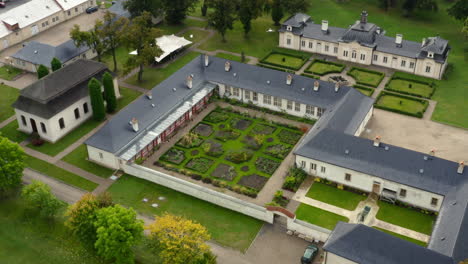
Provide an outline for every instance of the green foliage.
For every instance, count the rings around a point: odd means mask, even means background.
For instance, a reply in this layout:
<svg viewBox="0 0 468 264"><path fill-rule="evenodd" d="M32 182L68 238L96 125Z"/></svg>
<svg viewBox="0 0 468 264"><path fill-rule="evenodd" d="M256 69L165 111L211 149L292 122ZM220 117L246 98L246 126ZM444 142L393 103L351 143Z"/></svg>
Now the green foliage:
<svg viewBox="0 0 468 264"><path fill-rule="evenodd" d="M424 113L426 110L429 104L427 100L420 99L416 99L416 98L389 92L382 91L377 98L374 105L376 109L377 108L397 113L413 116L418 118L422 118Z"/></svg>
<svg viewBox="0 0 468 264"><path fill-rule="evenodd" d="M244 34L246 37L250 31L252 27L251 22L252 20L257 18L261 15L263 6L264 4L264 0L240 0L240 3L238 9L238 16L243 26Z"/></svg>
<svg viewBox="0 0 468 264"><path fill-rule="evenodd" d="M307 177L307 173L302 169L301 168L291 167L289 170L288 175L285 180L283 184L282 188L288 190L293 191L295 192L306 178Z"/></svg>
<svg viewBox="0 0 468 264"><path fill-rule="evenodd" d="M57 71L58 70L62 67L62 63L58 58L54 57L51 62L51 68L53 72Z"/></svg>
<svg viewBox="0 0 468 264"><path fill-rule="evenodd" d="M434 0L404 0L402 7L402 8L404 12L404 16L408 16L412 15L413 11L415 10L422 11L420 10L436 11L438 10L438 6L436 1Z"/></svg>
<svg viewBox="0 0 468 264"><path fill-rule="evenodd" d="M24 152L19 146L19 145L8 140L7 138L0 136L0 194L5 193L8 191L18 187L21 185L21 180L25 166L24 158L25 158Z"/></svg>
<svg viewBox="0 0 468 264"><path fill-rule="evenodd" d="M96 211L100 208L99 203L95 196L91 193L87 193L78 201L70 206L65 214L68 218L65 224L69 229L73 235L77 236L84 244L94 244L96 240L96 229L94 223L96 220Z"/></svg>
<svg viewBox="0 0 468 264"><path fill-rule="evenodd" d="M22 188L22 198L26 200L29 204L32 209L37 210L42 217L53 217L57 212L64 204L54 196L51 192L49 186L39 181L34 180L32 183Z"/></svg>
<svg viewBox="0 0 468 264"><path fill-rule="evenodd" d="M101 20L97 20L95 24L91 30L87 31L81 31L80 26L75 24L70 33L70 38L74 40L75 44L79 47L83 46L87 46L91 48L97 55L98 61L101 61L101 57L106 48L104 42L102 38L102 33L103 23Z"/></svg>
<svg viewBox="0 0 468 264"><path fill-rule="evenodd" d="M301 12L305 12L309 9L310 5L310 1L308 0L283 0L282 3L285 12L286 12L290 14L293 14Z"/></svg>
<svg viewBox="0 0 468 264"><path fill-rule="evenodd" d="M157 16L160 15L159 1L151 0L128 0L123 2L123 5L125 9L129 11L131 18L134 18L142 15L143 12L150 12L153 16Z"/></svg>
<svg viewBox="0 0 468 264"><path fill-rule="evenodd" d="M457 0L451 7L447 9L448 14L458 20L462 20L462 21L468 18L468 1L464 0Z"/></svg>
<svg viewBox="0 0 468 264"><path fill-rule="evenodd" d="M333 62L317 59L315 59L313 63L309 66L310 67L304 71L307 73L311 73L316 74L321 76L332 73L340 73L344 70L345 66L345 65Z"/></svg>
<svg viewBox="0 0 468 264"><path fill-rule="evenodd" d="M272 19L276 26L278 26L280 25L280 21L283 17L284 15L283 8L281 0L273 0L271 15Z"/></svg>
<svg viewBox="0 0 468 264"><path fill-rule="evenodd" d="M214 10L209 16L208 20L210 25L212 25L219 33L222 37L222 41L226 43L225 35L228 29L233 30L233 24L236 19L235 14L236 10L235 1L229 0L212 0L211 4Z"/></svg>
<svg viewBox="0 0 468 264"><path fill-rule="evenodd" d="M193 10L194 6L198 3L199 0L176 0L178 1L170 0L160 0L160 5L165 15L164 20L170 24L179 24L183 22L183 21L186 17L189 11Z"/></svg>
<svg viewBox="0 0 468 264"><path fill-rule="evenodd" d="M108 11L104 14L104 20L102 24L102 27L99 32L100 36L103 40L103 44L106 48L112 55L114 67L114 72L118 71L118 65L116 55L116 50L122 42L122 37L123 31L129 22L127 18L123 17L116 18L116 15Z"/></svg>
<svg viewBox="0 0 468 264"><path fill-rule="evenodd" d="M111 113L115 111L117 107L117 100L115 95L114 84L112 75L108 72L106 72L103 76L102 82L104 87L104 96L105 96L107 112Z"/></svg>
<svg viewBox="0 0 468 264"><path fill-rule="evenodd" d="M206 3L206 0L203 0L203 3L201 7L201 13L204 18L207 14L207 11L208 7Z"/></svg>
<svg viewBox="0 0 468 264"><path fill-rule="evenodd" d="M41 65L38 66L37 73L38 79L41 79L49 74L49 69L45 66L41 64Z"/></svg>
<svg viewBox="0 0 468 264"><path fill-rule="evenodd" d="M94 245L98 254L108 261L112 261L117 264L130 263L134 263L134 255L132 249L142 238L143 232L143 222L136 219L136 212L132 209L127 209L119 205L114 205L114 206L101 209L97 211L94 226L96 229L96 235L97 239Z"/></svg>
<svg viewBox="0 0 468 264"><path fill-rule="evenodd" d="M105 119L105 115L104 102L102 95L101 88L101 84L97 79L93 78L89 81L88 85L89 93L91 101L91 104L93 112L93 116L94 120L99 121L101 121Z"/></svg>

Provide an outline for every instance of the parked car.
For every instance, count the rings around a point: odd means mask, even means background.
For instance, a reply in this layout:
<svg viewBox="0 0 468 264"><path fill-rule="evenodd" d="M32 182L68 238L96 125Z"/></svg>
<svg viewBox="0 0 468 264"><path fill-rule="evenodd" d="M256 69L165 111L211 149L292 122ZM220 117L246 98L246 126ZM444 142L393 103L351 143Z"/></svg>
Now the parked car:
<svg viewBox="0 0 468 264"><path fill-rule="evenodd" d="M302 257L301 258L301 264L311 264L313 260L316 256L317 255L319 250L318 247L312 244L306 248L306 249Z"/></svg>
<svg viewBox="0 0 468 264"><path fill-rule="evenodd" d="M98 11L98 7L96 6L92 6L94 7L89 7L86 9L86 13L89 14L93 13L97 11Z"/></svg>
<svg viewBox="0 0 468 264"><path fill-rule="evenodd" d="M2 8L6 7L6 3L4 2L0 2L0 8Z"/></svg>

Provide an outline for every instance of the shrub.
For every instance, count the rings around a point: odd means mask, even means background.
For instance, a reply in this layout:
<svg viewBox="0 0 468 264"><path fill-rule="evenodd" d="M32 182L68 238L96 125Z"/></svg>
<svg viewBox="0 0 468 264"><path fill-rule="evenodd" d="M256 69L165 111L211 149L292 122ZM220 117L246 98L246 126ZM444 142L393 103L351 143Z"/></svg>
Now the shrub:
<svg viewBox="0 0 468 264"><path fill-rule="evenodd" d="M385 74L380 72L370 70L362 68L352 67L347 73L347 74L355 79L357 84L359 84L368 85L373 87L377 87L385 76ZM360 79L358 75L359 74L355 73L359 71L367 73L379 75L379 78L377 82L375 83L370 81L364 80L361 77Z"/></svg>
<svg viewBox="0 0 468 264"><path fill-rule="evenodd" d="M207 177L203 178L202 179L203 184L204 183L208 183L208 184L212 182L212 179Z"/></svg>
<svg viewBox="0 0 468 264"><path fill-rule="evenodd" d="M112 76L109 72L105 72L103 76L102 81L104 88L104 98L107 104L106 103L107 113L111 113L115 111L117 107L117 101L114 88L114 81Z"/></svg>
<svg viewBox="0 0 468 264"><path fill-rule="evenodd" d="M285 180L283 185L282 188L288 190L293 191L295 192L306 178L307 177L307 173L303 170L301 168L291 167L289 170L288 175ZM315 178L318 179L320 178Z"/></svg>
<svg viewBox="0 0 468 264"><path fill-rule="evenodd" d="M420 118L422 118L424 113L426 110L429 104L427 100L422 99L418 99L411 97L394 93L390 93L383 91L379 94L379 95L375 101L374 107L377 108L397 113L415 117ZM423 104L423 111L415 112L417 113L397 109L389 107L379 104L379 101L384 95L388 95L414 101L419 102Z"/></svg>
<svg viewBox="0 0 468 264"><path fill-rule="evenodd" d="M49 74L49 71L47 67L41 64L41 66L40 64L37 70L37 73L38 79L41 79Z"/></svg>
<svg viewBox="0 0 468 264"><path fill-rule="evenodd" d="M240 150L242 151L233 151L227 154L226 156L226 160L233 162L237 164L244 162L245 162L251 159L253 155L253 152L245 150Z"/></svg>
<svg viewBox="0 0 468 264"><path fill-rule="evenodd" d="M202 178L202 176L197 174L192 174L191 177L192 179L197 180L201 180Z"/></svg>
<svg viewBox="0 0 468 264"><path fill-rule="evenodd" d="M305 73L309 73L316 74L322 76L332 73L340 73L344 70L345 66L345 65L333 62L317 59L315 59L313 63L309 66L309 68L305 70ZM317 63L325 64L335 66L338 68L334 69L330 68L329 70L320 72L311 70L313 65Z"/></svg>
<svg viewBox="0 0 468 264"><path fill-rule="evenodd" d="M34 146L40 146L44 144L44 140L41 138L37 132L34 132L32 135L31 144Z"/></svg>

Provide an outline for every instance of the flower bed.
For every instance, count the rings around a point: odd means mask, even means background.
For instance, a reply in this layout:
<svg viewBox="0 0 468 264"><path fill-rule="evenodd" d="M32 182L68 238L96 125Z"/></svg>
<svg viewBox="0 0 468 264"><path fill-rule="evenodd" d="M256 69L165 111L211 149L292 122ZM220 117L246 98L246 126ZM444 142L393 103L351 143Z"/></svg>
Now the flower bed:
<svg viewBox="0 0 468 264"><path fill-rule="evenodd" d="M272 175L276 170L279 166L280 164L281 163L274 160L263 157L258 157L255 163L256 169L267 174Z"/></svg>
<svg viewBox="0 0 468 264"><path fill-rule="evenodd" d="M185 152L182 150L175 148L170 148L161 158L161 160L167 161L171 163L177 164L181 164L185 159Z"/></svg>
<svg viewBox="0 0 468 264"><path fill-rule="evenodd" d="M278 136L279 140L284 143L288 144L293 145L300 139L302 135L299 133L294 132L286 129L282 129L279 133Z"/></svg>
<svg viewBox="0 0 468 264"><path fill-rule="evenodd" d="M200 146L203 142L204 140L196 133L190 133L185 135L175 144L178 146L186 148L192 148Z"/></svg>
<svg viewBox="0 0 468 264"><path fill-rule="evenodd" d="M269 146L265 149L264 153L276 158L283 159L288 155L291 150L291 147L283 144L277 144Z"/></svg>
<svg viewBox="0 0 468 264"><path fill-rule="evenodd" d="M187 163L185 167L193 170L199 172L203 173L207 172L209 168L213 165L214 161L210 159L201 157L197 158L195 158L191 160Z"/></svg>

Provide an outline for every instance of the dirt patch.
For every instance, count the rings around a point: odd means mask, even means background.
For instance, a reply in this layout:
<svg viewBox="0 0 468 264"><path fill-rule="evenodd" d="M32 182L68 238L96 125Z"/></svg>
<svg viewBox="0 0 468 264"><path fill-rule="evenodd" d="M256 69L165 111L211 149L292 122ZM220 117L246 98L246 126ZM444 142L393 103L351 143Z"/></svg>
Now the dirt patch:
<svg viewBox="0 0 468 264"><path fill-rule="evenodd" d="M222 144L214 140L208 140L202 147L206 154L210 156L217 157L221 156L224 152L222 145ZM209 148L207 147L209 144Z"/></svg>
<svg viewBox="0 0 468 264"><path fill-rule="evenodd" d="M278 144L270 146L269 146L265 149L264 153L265 153L273 157L280 158L278 159L283 159L288 155L291 150L291 147L288 146L283 144Z"/></svg>
<svg viewBox="0 0 468 264"><path fill-rule="evenodd" d="M202 136L207 137L211 135L213 131L212 127L210 125L202 123L200 123L194 128L193 132L194 132Z"/></svg>
<svg viewBox="0 0 468 264"><path fill-rule="evenodd" d="M263 157L258 157L255 163L256 169L267 174L272 175L276 170L279 166L280 164L281 163L274 160Z"/></svg>
<svg viewBox="0 0 468 264"><path fill-rule="evenodd" d="M248 148L256 150L260 149L262 145L257 143L261 143L262 142L257 142L254 137L248 135L244 137L243 141L248 147Z"/></svg>
<svg viewBox="0 0 468 264"><path fill-rule="evenodd" d="M191 152L191 156L192 154L194 156L199 154L199 150L194 150Z"/></svg>
<svg viewBox="0 0 468 264"><path fill-rule="evenodd" d="M252 133L257 134L270 134L272 133L277 129L274 127L262 124L256 124L252 130Z"/></svg>
<svg viewBox="0 0 468 264"><path fill-rule="evenodd" d="M201 157L199 158L195 158L189 161L185 166L186 167L195 171L202 172L200 173L205 173L211 167L214 162L213 160Z"/></svg>
<svg viewBox="0 0 468 264"><path fill-rule="evenodd" d="M251 125L252 121L244 119L240 119L236 118L232 120L231 124L235 129L244 130L248 128Z"/></svg>
<svg viewBox="0 0 468 264"><path fill-rule="evenodd" d="M268 178L263 177L256 174L252 174L252 175L245 176L237 183L240 185L258 190L261 190L268 180Z"/></svg>
<svg viewBox="0 0 468 264"><path fill-rule="evenodd" d="M246 172L250 169L249 168L248 166L243 166L241 169L241 171Z"/></svg>
<svg viewBox="0 0 468 264"><path fill-rule="evenodd" d="M229 181L232 181L237 175L235 168L226 164L220 163L212 173L211 176Z"/></svg>
<svg viewBox="0 0 468 264"><path fill-rule="evenodd" d="M273 138L269 137L268 139L267 137L267 142L272 142L275 140Z"/></svg>
<svg viewBox="0 0 468 264"><path fill-rule="evenodd" d="M185 154L183 150L181 150L174 148L170 148L162 157L161 155L161 160L167 161L175 164L179 164L183 162L185 158Z"/></svg>

